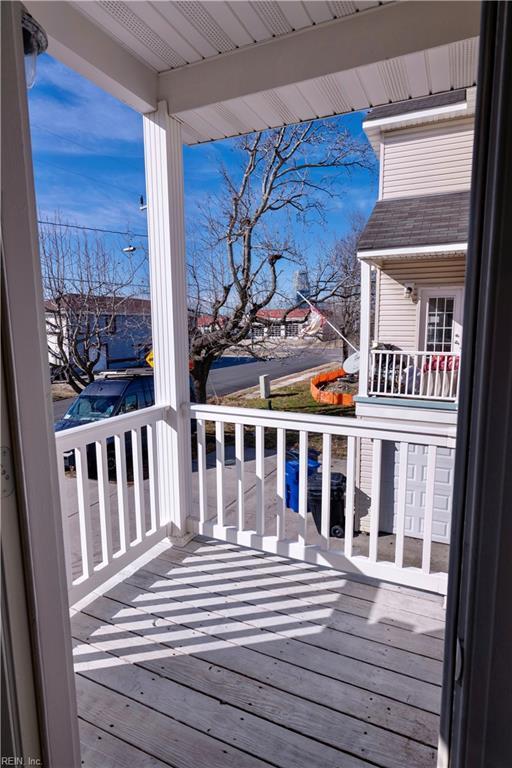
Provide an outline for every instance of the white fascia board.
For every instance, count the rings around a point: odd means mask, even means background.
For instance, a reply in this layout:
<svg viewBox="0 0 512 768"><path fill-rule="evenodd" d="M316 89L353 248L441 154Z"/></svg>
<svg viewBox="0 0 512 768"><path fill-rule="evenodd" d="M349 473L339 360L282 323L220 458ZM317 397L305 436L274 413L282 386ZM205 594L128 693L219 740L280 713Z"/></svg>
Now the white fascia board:
<svg viewBox="0 0 512 768"><path fill-rule="evenodd" d="M391 116L379 119L371 119L371 116L363 122L362 126L365 131L369 128L378 128L382 129L400 127L405 127L410 123L416 123L424 120L430 122L434 119L438 118L466 116L470 113L467 102L463 101L458 103L425 109L398 115Z"/></svg>
<svg viewBox="0 0 512 768"><path fill-rule="evenodd" d="M140 113L147 113L155 110L157 103L157 73L84 15L75 9L70 2L59 2L26 0L25 7L42 26L47 34L49 42L48 52L60 61Z"/></svg>
<svg viewBox="0 0 512 768"><path fill-rule="evenodd" d="M480 33L480 3L463 1L390 3L262 43L250 45L243 48L173 70L159 75L159 99L166 100L172 113L176 114L289 85L335 73L339 73L393 58L475 37Z"/></svg>
<svg viewBox="0 0 512 768"><path fill-rule="evenodd" d="M370 262L377 260L389 259L416 256L447 255L465 253L467 250L467 243L454 243L450 244L430 245L421 246L394 248L390 248L374 250L366 250L358 251L357 255L360 260Z"/></svg>

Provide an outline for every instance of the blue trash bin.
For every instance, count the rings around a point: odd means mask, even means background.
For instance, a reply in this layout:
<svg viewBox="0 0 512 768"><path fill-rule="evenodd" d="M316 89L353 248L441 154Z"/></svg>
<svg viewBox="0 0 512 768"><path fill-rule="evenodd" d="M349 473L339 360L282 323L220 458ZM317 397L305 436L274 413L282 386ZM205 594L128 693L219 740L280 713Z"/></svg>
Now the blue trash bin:
<svg viewBox="0 0 512 768"><path fill-rule="evenodd" d="M299 509L299 460L296 453L290 452L285 464L286 503L287 507L298 513ZM318 471L320 464L317 460L318 452L312 450L308 455L308 476Z"/></svg>

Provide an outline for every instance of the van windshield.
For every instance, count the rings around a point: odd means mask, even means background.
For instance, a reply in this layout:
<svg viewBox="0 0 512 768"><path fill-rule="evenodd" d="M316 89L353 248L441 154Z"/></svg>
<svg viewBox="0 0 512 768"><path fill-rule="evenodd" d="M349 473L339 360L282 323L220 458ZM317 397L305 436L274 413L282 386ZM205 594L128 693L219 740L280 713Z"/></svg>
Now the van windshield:
<svg viewBox="0 0 512 768"><path fill-rule="evenodd" d="M81 421L86 421L97 420L110 417L119 401L120 395L111 396L99 395L80 395L70 407L64 416L64 419L71 419Z"/></svg>

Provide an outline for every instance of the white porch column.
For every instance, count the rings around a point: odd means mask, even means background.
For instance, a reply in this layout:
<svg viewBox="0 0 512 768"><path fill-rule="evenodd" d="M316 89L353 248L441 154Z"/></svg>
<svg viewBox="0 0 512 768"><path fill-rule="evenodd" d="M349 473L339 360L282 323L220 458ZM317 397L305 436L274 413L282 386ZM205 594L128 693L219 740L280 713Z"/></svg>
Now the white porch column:
<svg viewBox="0 0 512 768"><path fill-rule="evenodd" d="M167 522L169 535L181 537L186 536L186 522L190 513L191 499L191 452L188 410L189 400L188 327L184 218L184 197L182 143L180 123L169 115L166 102L159 102L157 111L144 116L144 136L152 313L152 331L155 366L155 404L169 406L167 419L158 431L157 452L157 466L161 522Z"/></svg>
<svg viewBox="0 0 512 768"><path fill-rule="evenodd" d="M360 330L360 361L359 384L359 396L367 397L368 393L368 386L369 364L370 340L371 308L371 266L364 261L361 261L361 307Z"/></svg>

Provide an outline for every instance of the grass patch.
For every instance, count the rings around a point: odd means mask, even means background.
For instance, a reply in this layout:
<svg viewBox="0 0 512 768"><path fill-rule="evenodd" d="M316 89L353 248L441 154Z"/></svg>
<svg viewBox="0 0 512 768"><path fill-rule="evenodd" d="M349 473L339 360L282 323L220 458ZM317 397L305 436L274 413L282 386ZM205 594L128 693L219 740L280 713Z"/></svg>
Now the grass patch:
<svg viewBox="0 0 512 768"><path fill-rule="evenodd" d="M354 406L329 405L317 402L312 397L310 391L310 381L304 381L275 390L272 394L270 400L243 396L229 395L210 402L214 404L220 404L235 407L240 407L260 409L268 409L269 405L274 410L311 414L338 416L354 416Z"/></svg>
<svg viewBox="0 0 512 768"><path fill-rule="evenodd" d="M73 397L77 397L77 394L69 384L62 382L56 382L51 384L51 388L52 400L56 401Z"/></svg>

